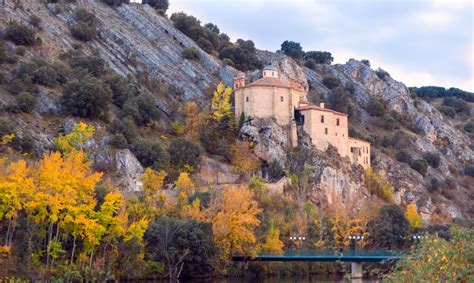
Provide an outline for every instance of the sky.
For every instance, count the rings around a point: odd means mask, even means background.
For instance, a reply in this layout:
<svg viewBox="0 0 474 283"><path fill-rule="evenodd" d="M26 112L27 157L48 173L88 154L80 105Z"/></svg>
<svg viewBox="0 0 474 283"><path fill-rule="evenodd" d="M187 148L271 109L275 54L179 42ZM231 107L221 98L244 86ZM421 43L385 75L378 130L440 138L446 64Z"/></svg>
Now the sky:
<svg viewBox="0 0 474 283"><path fill-rule="evenodd" d="M220 30L230 36L232 41L240 38L253 40L257 48L272 51L278 50L284 40L291 40L300 43L305 51L316 50L328 51L332 53L336 63L346 63L350 58L361 59L369 59L373 68L381 67L390 73L393 78L411 86L435 85L447 87L455 87L474 92L474 6L472 0L170 0L168 15L181 11L199 18L203 24L211 22L219 26Z"/></svg>

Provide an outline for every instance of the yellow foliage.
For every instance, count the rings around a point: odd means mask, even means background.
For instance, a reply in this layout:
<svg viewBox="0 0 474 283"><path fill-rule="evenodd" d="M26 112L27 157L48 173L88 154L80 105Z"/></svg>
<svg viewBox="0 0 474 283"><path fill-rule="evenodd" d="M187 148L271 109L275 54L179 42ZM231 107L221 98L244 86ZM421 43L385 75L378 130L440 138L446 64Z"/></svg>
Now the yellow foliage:
<svg viewBox="0 0 474 283"><path fill-rule="evenodd" d="M185 127L186 135L190 138L194 140L198 140L199 136L199 131L198 133L199 128L207 124L210 114L208 110L200 111L197 104L192 101L188 101L179 109L179 113L185 118Z"/></svg>
<svg viewBox="0 0 474 283"><path fill-rule="evenodd" d="M260 165L258 158L253 154L249 143L245 141L237 141L235 145L232 146L231 151L232 149L233 158L232 167L234 171L239 173L245 176L252 175L259 169Z"/></svg>
<svg viewBox="0 0 474 283"><path fill-rule="evenodd" d="M196 219L201 221L205 221L206 217L205 216L201 210L201 202L199 198L197 198L190 204L188 204L184 205L181 211L181 217L184 218L191 218Z"/></svg>
<svg viewBox="0 0 474 283"><path fill-rule="evenodd" d="M422 224L422 219L421 215L417 212L417 206L414 204L411 204L407 205L407 210L405 215L410 224L411 228L414 229L420 228Z"/></svg>
<svg viewBox="0 0 474 283"><path fill-rule="evenodd" d="M216 91L214 92L211 104L211 108L213 112L213 116L217 121L221 120L224 116L232 116L230 98L233 91L231 87L226 87L221 81L217 87Z"/></svg>
<svg viewBox="0 0 474 283"><path fill-rule="evenodd" d="M260 250L265 251L267 251L278 255L283 253L283 249L284 245L282 241L279 239L280 233L279 229L274 227L271 227L267 233L265 239L265 243L261 245Z"/></svg>
<svg viewBox="0 0 474 283"><path fill-rule="evenodd" d="M128 241L134 238L141 239L142 239L146 230L148 226L148 220L145 219L141 219L137 221L130 224L126 233L125 238L124 236L125 241Z"/></svg>
<svg viewBox="0 0 474 283"><path fill-rule="evenodd" d="M366 186L369 190L371 194L374 194L381 199L389 203L393 203L393 196L392 192L393 190L391 185L389 181L385 178L383 174L378 174L372 171L370 167L365 170L365 181L364 181Z"/></svg>
<svg viewBox="0 0 474 283"><path fill-rule="evenodd" d="M174 121L171 125L173 130L175 134L179 135L183 135L186 129L186 125L183 124L178 121Z"/></svg>
<svg viewBox="0 0 474 283"><path fill-rule="evenodd" d="M176 186L179 190L179 196L178 196L180 204L184 204L187 203L187 200L189 196L193 194L195 190L195 186L191 179L190 178L188 173L186 172L181 172L179 176L177 181L175 183Z"/></svg>
<svg viewBox="0 0 474 283"><path fill-rule="evenodd" d="M142 177L145 204L150 205L155 205L161 201L163 196L160 194L160 190L163 188L165 177L166 179L167 173L163 171L157 172L150 168L146 168Z"/></svg>
<svg viewBox="0 0 474 283"><path fill-rule="evenodd" d="M225 257L231 254L239 253L244 254L255 254L255 244L256 240L254 234L254 229L259 226L260 222L256 216L263 210L258 207L258 203L253 198L253 192L247 188L243 187L239 188L231 187L226 187L220 196L215 200L208 211L208 217L211 221L213 225L213 235L215 243L221 248L222 254Z"/></svg>
<svg viewBox="0 0 474 283"><path fill-rule="evenodd" d="M95 129L92 125L88 125L85 123L82 122L75 124L73 128L71 133L65 135L61 135L54 139L55 145L59 151L65 154L69 154L72 151L77 149L82 150L83 145L94 135Z"/></svg>

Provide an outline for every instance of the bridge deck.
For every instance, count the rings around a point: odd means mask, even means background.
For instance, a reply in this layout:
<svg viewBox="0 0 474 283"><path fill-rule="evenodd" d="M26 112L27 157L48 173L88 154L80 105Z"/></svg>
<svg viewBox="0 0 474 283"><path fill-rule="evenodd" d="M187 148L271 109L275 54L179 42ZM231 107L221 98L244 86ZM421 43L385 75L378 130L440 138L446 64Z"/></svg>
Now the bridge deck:
<svg viewBox="0 0 474 283"><path fill-rule="evenodd" d="M338 262L336 261L345 262L374 262L392 260L398 260L404 257L402 254L397 252L389 251L343 251L342 253L332 252L331 251L327 252L313 251L314 252L297 253L291 252L287 252L281 255L273 255L261 254L253 258L246 256L233 256L233 261L269 261L292 262Z"/></svg>

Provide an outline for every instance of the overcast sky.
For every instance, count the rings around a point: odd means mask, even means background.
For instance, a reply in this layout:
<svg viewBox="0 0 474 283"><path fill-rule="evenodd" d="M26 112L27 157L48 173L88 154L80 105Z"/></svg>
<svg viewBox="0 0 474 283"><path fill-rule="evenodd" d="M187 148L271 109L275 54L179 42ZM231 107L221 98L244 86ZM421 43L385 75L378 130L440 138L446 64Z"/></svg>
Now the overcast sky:
<svg viewBox="0 0 474 283"><path fill-rule="evenodd" d="M437 85L448 87L454 86L474 92L473 34L474 30L473 21L474 9L472 0L290 0L170 0L169 14L180 11L196 16L203 23L211 22L218 25L221 31L227 33L234 42L237 38L252 39L259 49L276 51L284 40L291 40L301 43L305 51L314 50L324 50L332 53L336 63L344 63L351 58L370 60L373 68L381 67L387 71L395 78L410 86Z"/></svg>

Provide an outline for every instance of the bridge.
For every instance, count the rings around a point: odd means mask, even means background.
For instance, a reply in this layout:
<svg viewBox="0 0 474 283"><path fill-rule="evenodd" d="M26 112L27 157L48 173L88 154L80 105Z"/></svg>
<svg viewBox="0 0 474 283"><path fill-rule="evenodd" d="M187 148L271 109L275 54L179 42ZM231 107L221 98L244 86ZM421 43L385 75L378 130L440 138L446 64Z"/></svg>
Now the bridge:
<svg viewBox="0 0 474 283"><path fill-rule="evenodd" d="M325 250L313 250L297 252L290 250L278 255L261 253L254 257L236 255L232 257L232 261L241 262L259 261L264 262L350 262L353 281L358 282L362 277L362 262L378 262L383 261L398 260L404 257L403 253L397 251L383 250L345 250L341 251Z"/></svg>

